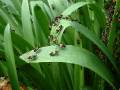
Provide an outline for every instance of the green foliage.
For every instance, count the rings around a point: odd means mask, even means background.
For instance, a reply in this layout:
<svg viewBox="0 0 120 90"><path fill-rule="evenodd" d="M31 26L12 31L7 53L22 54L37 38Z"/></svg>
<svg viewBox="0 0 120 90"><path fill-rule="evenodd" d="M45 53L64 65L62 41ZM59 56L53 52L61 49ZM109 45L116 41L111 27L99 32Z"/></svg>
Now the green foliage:
<svg viewBox="0 0 120 90"><path fill-rule="evenodd" d="M120 79L117 77L120 75L119 69L120 67L116 64L119 64L119 59L114 52L118 52L120 48L118 44L116 45L118 50L116 51L114 48L116 37L119 43L119 30L118 32L119 26L119 21L120 1L116 0L115 8L113 17L111 22L109 22L109 28L108 38L108 42L107 46L102 42L105 36L103 34L107 27L106 23L108 23L107 17L109 19L105 10L104 5L110 2L107 0L105 4L103 0L0 0L0 77L4 75L5 76L9 76L10 82L12 86L12 90L18 90L21 83L25 85L28 90L34 90L35 87L38 90L110 90L111 87L114 90L118 90L119 86Z"/></svg>

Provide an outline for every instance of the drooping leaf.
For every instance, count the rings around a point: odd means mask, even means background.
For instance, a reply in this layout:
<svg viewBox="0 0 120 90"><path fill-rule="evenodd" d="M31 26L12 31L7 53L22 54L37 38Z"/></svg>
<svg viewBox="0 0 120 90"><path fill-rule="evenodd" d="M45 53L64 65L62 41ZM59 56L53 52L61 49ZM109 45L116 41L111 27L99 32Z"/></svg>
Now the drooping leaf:
<svg viewBox="0 0 120 90"><path fill-rule="evenodd" d="M71 45L67 45L64 49L59 49L58 51L58 55L53 56L49 54L52 52L55 52L53 51L57 48L55 47L60 48L56 46L51 46L43 47L38 50L40 50L35 58L34 57L32 61L32 58L31 61L28 57L33 55L36 53L33 50L24 54L20 56L20 58L28 63L33 63L48 62L61 62L68 63L77 64L84 67L88 68L93 71L95 72L108 82L112 85L113 85L113 78L111 73L105 66L95 55L88 51L82 48L76 47Z"/></svg>
<svg viewBox="0 0 120 90"><path fill-rule="evenodd" d="M67 20L61 20L61 25L64 27L59 36L59 42L60 42L64 31L66 28L71 27L75 28L75 30L79 32L89 39L90 40L100 48L103 52L109 59L110 61L113 65L117 72L119 73L119 71L117 67L113 57L112 56L111 52L109 50L99 38L98 36L97 38L97 35L89 30L87 30L89 29L80 24L76 22Z"/></svg>

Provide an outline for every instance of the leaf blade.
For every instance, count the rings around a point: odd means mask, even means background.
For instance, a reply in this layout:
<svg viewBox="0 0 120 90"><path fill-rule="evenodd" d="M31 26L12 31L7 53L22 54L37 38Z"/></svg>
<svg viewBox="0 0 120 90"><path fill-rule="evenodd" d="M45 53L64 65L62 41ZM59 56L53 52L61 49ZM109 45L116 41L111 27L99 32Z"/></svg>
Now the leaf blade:
<svg viewBox="0 0 120 90"><path fill-rule="evenodd" d="M29 42L33 47L34 45L34 37L32 29L31 18L29 7L28 0L23 0L22 5L21 11L22 15L22 19L23 31L23 35L25 40Z"/></svg>
<svg viewBox="0 0 120 90"><path fill-rule="evenodd" d="M14 51L13 53L12 43L11 39L10 28L9 24L8 24L5 29L4 36L4 41L5 41L4 45L7 62L7 66L8 74L9 75L12 86L12 89L15 90L19 90L19 86L18 81L16 68L15 64Z"/></svg>
<svg viewBox="0 0 120 90"><path fill-rule="evenodd" d="M113 81L112 76L108 76L111 75L109 71L96 56L90 52L82 48L76 47L71 45L67 45L65 49L66 50L59 50L59 55L57 56L51 56L49 55L51 51L52 51L57 47L55 46L50 46L41 48L40 47L41 51L38 55L38 58L36 60L30 61L28 58L29 55L33 54L33 51L26 53L19 57L23 60L29 63L33 63L46 62L61 62L68 63L77 64L90 69L95 72L107 81L112 85Z"/></svg>

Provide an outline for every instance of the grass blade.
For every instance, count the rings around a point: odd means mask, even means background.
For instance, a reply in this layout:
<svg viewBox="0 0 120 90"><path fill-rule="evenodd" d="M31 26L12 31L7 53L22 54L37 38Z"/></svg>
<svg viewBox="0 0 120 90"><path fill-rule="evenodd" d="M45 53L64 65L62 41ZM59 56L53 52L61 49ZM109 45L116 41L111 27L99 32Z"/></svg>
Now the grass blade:
<svg viewBox="0 0 120 90"><path fill-rule="evenodd" d="M34 37L32 29L31 18L29 7L28 0L23 0L22 5L21 14L22 12L22 21L23 31L24 39L29 42L32 46L36 46L34 44Z"/></svg>
<svg viewBox="0 0 120 90"><path fill-rule="evenodd" d="M71 13L75 11L79 8L84 6L88 4L90 4L90 2L79 2L74 4L69 7L64 11L63 12L62 14L65 16L67 16L71 14Z"/></svg>
<svg viewBox="0 0 120 90"><path fill-rule="evenodd" d="M10 28L9 24L8 24L5 29L4 36L4 45L5 51L7 62L7 67L8 73L10 80L10 81L12 85L12 89L15 90L19 90L19 85L18 81L16 68L15 63L14 52L13 51L11 37Z"/></svg>

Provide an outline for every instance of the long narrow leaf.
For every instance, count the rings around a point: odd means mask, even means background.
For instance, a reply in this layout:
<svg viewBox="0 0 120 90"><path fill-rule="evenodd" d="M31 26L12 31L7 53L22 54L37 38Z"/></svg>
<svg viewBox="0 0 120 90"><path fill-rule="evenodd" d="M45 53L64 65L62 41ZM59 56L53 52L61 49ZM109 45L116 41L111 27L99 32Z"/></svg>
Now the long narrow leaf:
<svg viewBox="0 0 120 90"><path fill-rule="evenodd" d="M29 7L28 0L23 0L22 5L22 11L21 9L22 17L22 21L23 31L24 39L29 42L33 47L34 45L34 37L32 29L31 18Z"/></svg>
<svg viewBox="0 0 120 90"><path fill-rule="evenodd" d="M5 29L4 36L4 45L5 51L7 62L7 67L8 73L10 80L10 81L12 85L12 89L15 90L19 90L19 86L18 81L16 69L15 62L14 54L12 44L11 37L10 28L9 24L8 24Z"/></svg>
<svg viewBox="0 0 120 90"><path fill-rule="evenodd" d="M112 85L113 85L113 77L110 75L112 75L111 73L105 66L95 55L88 51L82 48L76 47L71 45L67 45L65 49L63 50L60 49L58 52L60 54L56 56L51 56L50 53L55 50L56 46L51 46L40 48L41 52L38 53L36 59L32 60L29 60L28 57L33 55L34 53L34 51L31 51L22 55L21 57L20 55L20 58L29 63L33 63L46 62L63 62L68 63L77 64L90 69L95 72L103 78Z"/></svg>
<svg viewBox="0 0 120 90"><path fill-rule="evenodd" d="M64 11L63 12L62 14L65 16L67 16L71 14L71 13L75 11L79 8L84 6L88 4L90 4L90 2L82 2L84 1L80 2L74 4L69 7Z"/></svg>

